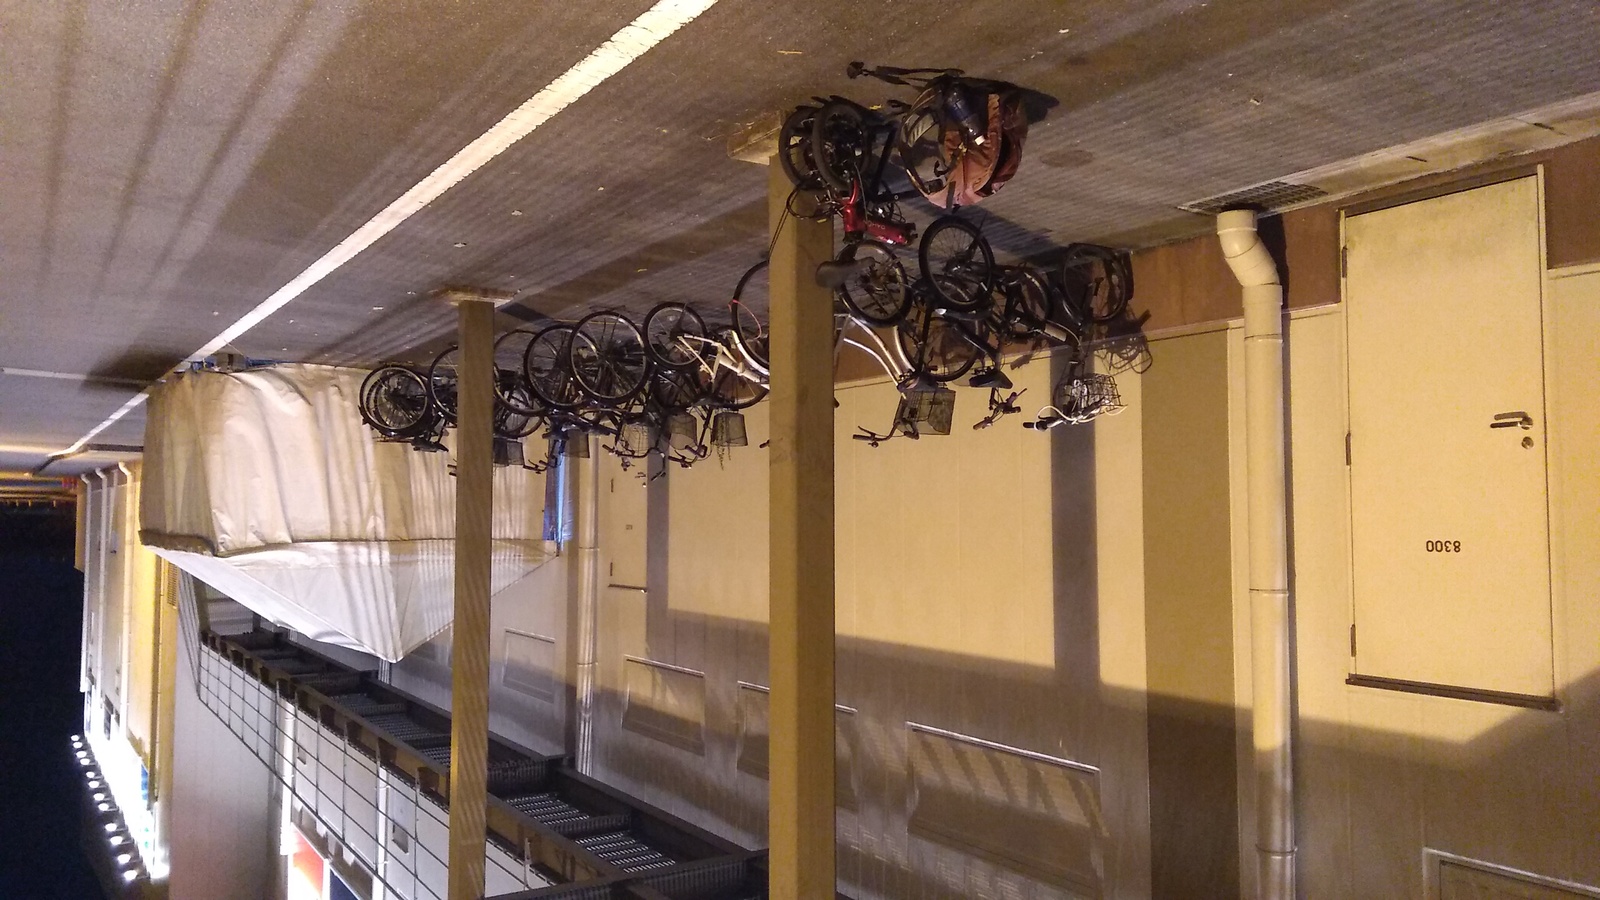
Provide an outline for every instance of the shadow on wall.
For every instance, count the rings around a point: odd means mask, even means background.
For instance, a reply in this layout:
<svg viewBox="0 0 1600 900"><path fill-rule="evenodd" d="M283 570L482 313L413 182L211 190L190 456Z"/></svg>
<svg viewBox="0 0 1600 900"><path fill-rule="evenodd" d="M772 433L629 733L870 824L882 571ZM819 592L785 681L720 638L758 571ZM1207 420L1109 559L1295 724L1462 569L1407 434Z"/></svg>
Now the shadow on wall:
<svg viewBox="0 0 1600 900"><path fill-rule="evenodd" d="M928 771L941 760L918 748L923 733L909 723L963 723L979 739L1005 733L1097 730L1106 735L1145 729L1145 704L1164 727L1151 726L1152 754L1196 754L1233 761L1235 708L1106 687L1085 697L1045 670L844 638L839 643L841 686L859 710L854 736L840 729L840 779L852 802L840 802L838 871L842 888L856 897L1016 897L1136 896L1105 877L1126 844L1141 839L1123 830L1098 781L1139 764L1129 758L1097 758L1091 799L1051 785L1045 774L1062 766L1020 766L994 747L948 756L954 770ZM1301 881L1319 897L1411 896L1417 887L1423 795L1457 793L1473 808L1476 822L1433 824L1428 847L1497 864L1529 867L1528 854L1554 843L1583 843L1581 810L1596 806L1595 789L1563 801L1528 760L1549 755L1549 744L1570 739L1567 725L1600 720L1600 672L1570 687L1570 704L1562 714L1512 710L1498 727L1462 742L1312 720L1299 725ZM704 750L695 754L622 725L635 698L614 690L602 693L599 765L604 776L671 810L752 845L764 843L767 782L740 764L750 737L737 705L718 701L720 678L708 686L703 719L676 721L673 732L699 732ZM1248 788L1236 795L1232 770L1213 779L1163 787L1169 801L1187 811L1187 817L1165 817L1170 852L1191 856L1182 864L1157 859L1170 875L1157 897L1219 896L1214 884L1182 883L1173 873L1213 870L1236 887L1239 856L1233 810L1250 802ZM703 629L709 646L742 641L752 657L764 635L749 623L684 618L678 625ZM1595 878L1569 855L1569 868L1545 873L1562 878ZM1015 745L1048 752L1061 744L1023 740ZM1574 726L1575 742L1600 742ZM1416 703L1416 698L1396 694L1393 704Z"/></svg>

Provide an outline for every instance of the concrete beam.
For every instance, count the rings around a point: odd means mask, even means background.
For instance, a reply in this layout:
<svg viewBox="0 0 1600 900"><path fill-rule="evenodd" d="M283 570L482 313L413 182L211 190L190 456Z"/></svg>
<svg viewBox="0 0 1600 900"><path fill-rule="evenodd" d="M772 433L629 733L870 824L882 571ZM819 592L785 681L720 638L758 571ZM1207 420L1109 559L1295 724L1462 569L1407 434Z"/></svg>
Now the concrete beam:
<svg viewBox="0 0 1600 900"><path fill-rule="evenodd" d="M769 223L777 233L769 269L771 350L770 533L770 593L769 896L776 900L831 900L835 895L835 738L834 687L835 615L834 570L833 320L831 293L815 284L816 265L832 257L832 224L786 217L785 210L792 187L780 165L769 166Z"/></svg>

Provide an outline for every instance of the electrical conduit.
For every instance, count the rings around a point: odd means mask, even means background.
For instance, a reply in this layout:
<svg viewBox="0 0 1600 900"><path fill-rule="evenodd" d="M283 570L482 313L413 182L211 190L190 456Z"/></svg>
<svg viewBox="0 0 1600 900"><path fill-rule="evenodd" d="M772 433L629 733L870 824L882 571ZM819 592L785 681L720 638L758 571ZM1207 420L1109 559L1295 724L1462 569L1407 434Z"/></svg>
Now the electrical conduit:
<svg viewBox="0 0 1600 900"><path fill-rule="evenodd" d="M1259 237L1254 211L1236 210L1220 213L1216 226L1223 255L1243 288L1249 579L1253 700L1253 733L1259 898L1263 900L1292 900L1295 896L1295 853L1291 673L1290 597L1288 575L1283 309L1283 290L1275 261Z"/></svg>

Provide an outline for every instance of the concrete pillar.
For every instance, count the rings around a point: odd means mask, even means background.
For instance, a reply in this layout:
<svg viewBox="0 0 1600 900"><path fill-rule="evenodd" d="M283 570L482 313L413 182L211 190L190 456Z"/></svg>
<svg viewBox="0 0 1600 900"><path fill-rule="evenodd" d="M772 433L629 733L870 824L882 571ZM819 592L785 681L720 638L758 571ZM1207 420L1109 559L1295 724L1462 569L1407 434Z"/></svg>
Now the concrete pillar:
<svg viewBox="0 0 1600 900"><path fill-rule="evenodd" d="M770 895L775 900L831 900L835 895L835 756L834 679L835 621L834 568L833 326L831 293L815 284L815 267L832 256L832 223L783 217L792 187L775 157L769 165L769 224L778 231L770 263L771 394L770 475L770 696L769 793Z"/></svg>
<svg viewBox="0 0 1600 900"><path fill-rule="evenodd" d="M492 524L493 302L459 298L458 427L456 437L456 514L452 681L452 719L449 804L448 900L481 900L485 887L485 827L490 629L491 528Z"/></svg>

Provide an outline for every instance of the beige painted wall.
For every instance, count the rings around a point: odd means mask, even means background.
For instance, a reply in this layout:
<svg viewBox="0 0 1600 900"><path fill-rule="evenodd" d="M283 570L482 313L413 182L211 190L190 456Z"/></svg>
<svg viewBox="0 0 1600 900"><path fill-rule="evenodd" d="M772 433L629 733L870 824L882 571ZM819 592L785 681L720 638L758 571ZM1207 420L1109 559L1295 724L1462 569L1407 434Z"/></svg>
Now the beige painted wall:
<svg viewBox="0 0 1600 900"><path fill-rule="evenodd" d="M872 447L849 438L856 424L885 428L897 397L888 383L841 388L837 422L838 701L856 711L844 715L854 802L840 813L840 875L861 897L968 896L1068 897L989 860L910 834L910 721L1100 768L1099 857L1105 897L1144 897L1149 895L1148 794L1145 754L1144 558L1138 376L1123 376L1118 383L1133 411L1087 428L1062 428L1045 436L1023 429L1017 416L981 432L971 426L983 413L988 392L959 387L954 433ZM766 684L767 504L766 409L746 413L750 444L686 470L673 467L651 490L648 590L602 589L598 755L600 774L690 819L755 845L764 840L766 781L740 768L740 682ZM704 746L697 752L624 729L626 655L680 666L704 675ZM1029 414L1045 403L1056 362L1044 357L1012 373Z"/></svg>
<svg viewBox="0 0 1600 900"><path fill-rule="evenodd" d="M892 385L877 383L841 389L836 417L836 511L837 630L843 636L1044 667L1054 665L1051 569L1037 563L1050 557L1053 534L1049 494L1050 443L1012 420L978 432L970 427L983 413L987 392L961 389L953 435L888 441L875 449L850 437L857 425L885 431L896 400ZM732 450L721 464L715 457L687 470L670 471L670 546L668 596L672 610L763 623L767 615L767 461L765 451L754 449L767 436L767 408L763 404L746 413L751 447ZM1028 414L1042 405L1050 390L1050 366L1043 361L1011 372ZM1000 589L1007 595L1006 616L997 618L986 604L973 602Z"/></svg>
<svg viewBox="0 0 1600 900"><path fill-rule="evenodd" d="M1298 689L1297 782L1302 896L1322 898L1426 897L1425 848L1591 885L1600 884L1600 607L1600 426L1600 272L1550 278L1545 299L1550 441L1555 656L1561 712L1555 713L1348 686L1351 595L1348 544L1349 513L1344 459L1345 409L1343 312L1336 307L1294 317L1289 328L1293 565ZM1239 772L1248 774L1249 632L1242 560L1242 458L1234 454L1236 698L1241 710ZM1253 826L1247 797L1240 807L1240 837L1248 897ZM1232 330L1232 382L1240 383L1242 335ZM1233 446L1242 447L1241 397L1234 392Z"/></svg>
<svg viewBox="0 0 1600 900"><path fill-rule="evenodd" d="M1152 897L1184 900L1237 898L1239 858L1233 835L1238 803L1233 706L1232 581L1230 554L1228 337L1224 329L1156 342L1151 346L1156 363L1143 378L1143 443L1145 611L1148 667L1152 874Z"/></svg>

